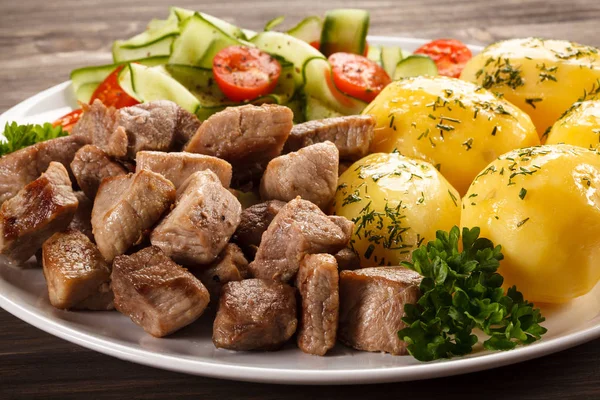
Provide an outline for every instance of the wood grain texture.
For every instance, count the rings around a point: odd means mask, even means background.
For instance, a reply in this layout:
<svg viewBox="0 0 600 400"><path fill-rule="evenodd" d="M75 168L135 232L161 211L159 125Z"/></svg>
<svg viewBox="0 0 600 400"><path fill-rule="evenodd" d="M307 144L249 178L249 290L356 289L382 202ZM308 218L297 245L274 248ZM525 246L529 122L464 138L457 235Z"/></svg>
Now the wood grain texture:
<svg viewBox="0 0 600 400"><path fill-rule="evenodd" d="M410 398L559 399L600 399L600 339L564 352L512 366L456 377L428 381L357 387L298 387L237 383L184 375L136 365L87 350L47 334L0 310L0 398L68 398L119 399L127 398L270 399L299 399ZM425 0L327 1L306 0L290 2L265 0L251 1L220 0L216 1L177 1L179 6L198 9L251 29L261 29L265 22L278 15L286 15L290 24L309 14L321 13L327 9L339 7L368 8L371 12L371 34L417 37L455 37L471 43L483 44L506 38L532 36L567 39L599 47L600 0L506 0L493 2L484 0ZM140 31L151 18L161 18L167 15L169 2L152 0L107 1L25 0L1 0L0 5L0 113L41 90L68 79L70 71L76 67L110 62L110 43L117 38L126 38Z"/></svg>

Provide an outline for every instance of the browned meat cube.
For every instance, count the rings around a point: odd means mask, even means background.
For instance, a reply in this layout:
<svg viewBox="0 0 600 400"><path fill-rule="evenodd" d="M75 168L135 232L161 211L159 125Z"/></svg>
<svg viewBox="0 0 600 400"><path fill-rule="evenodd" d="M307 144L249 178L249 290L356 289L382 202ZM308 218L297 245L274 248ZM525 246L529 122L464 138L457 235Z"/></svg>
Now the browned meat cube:
<svg viewBox="0 0 600 400"><path fill-rule="evenodd" d="M0 253L8 262L19 264L28 260L42 246L43 242L56 232L64 230L70 223L77 209L78 201L73 192L67 171L63 165L57 162L50 162L48 169L37 179L27 185L12 198L4 202L0 208Z"/></svg>
<svg viewBox="0 0 600 400"><path fill-rule="evenodd" d="M296 275L302 258L307 254L327 253L334 254L347 246L354 224L343 217L327 216L316 206L310 202L300 199L295 199L286 204L275 217L264 234L254 261L249 266L250 273L256 278L273 279L287 282Z"/></svg>
<svg viewBox="0 0 600 400"><path fill-rule="evenodd" d="M0 157L0 205L5 201L16 195L23 187L36 179L49 167L51 161L60 162L70 172L69 166L75 154L80 148L88 143L87 139L81 136L72 135L70 136L62 137L38 143L28 147Z"/></svg>
<svg viewBox="0 0 600 400"><path fill-rule="evenodd" d="M89 199L94 199L101 182L104 178L122 175L127 175L127 170L121 164L113 160L102 150L98 147L93 145L86 145L79 150L75 155L71 164L71 168L79 186Z"/></svg>
<svg viewBox="0 0 600 400"><path fill-rule="evenodd" d="M221 185L218 177L212 171L206 170L195 173L179 188L175 207L154 230L151 235L152 244L159 247L177 262L187 265L206 264L213 262L224 248L235 231L240 221L241 205L235 196Z"/></svg>
<svg viewBox="0 0 600 400"><path fill-rule="evenodd" d="M375 120L373 116L367 115L352 115L305 122L294 126L286 143L285 148L285 152L295 151L313 144L328 141L333 142L339 151L339 155L340 159L355 161L364 157L368 154L369 148L374 136Z"/></svg>
<svg viewBox="0 0 600 400"><path fill-rule="evenodd" d="M90 105L82 104L83 113L80 119L75 125L72 130L72 134L85 136L90 142L100 148L108 154L115 157L125 157L127 153L127 144L128 142L127 135L123 128L119 129L115 125L117 109L110 107L106 108L101 101L97 99Z"/></svg>
<svg viewBox="0 0 600 400"><path fill-rule="evenodd" d="M173 102L165 100L159 100L119 109L116 116L116 125L124 128L128 139L127 154L129 158L135 158L138 152L144 150L169 151L180 150L182 145L193 136L201 124L196 117Z"/></svg>
<svg viewBox="0 0 600 400"><path fill-rule="evenodd" d="M269 280L255 279L229 282L223 286L216 318L213 325L213 342L216 347L239 351L252 350L277 350L295 333L297 326L295 289L285 284Z"/></svg>
<svg viewBox="0 0 600 400"><path fill-rule="evenodd" d="M148 333L156 337L162 337L170 334L190 324L202 315L210 300L208 292L202 283L184 268L176 264L157 247L152 246L144 249L132 255L124 255L116 257L113 264L112 279L115 306L118 311L128 316Z"/></svg>
<svg viewBox="0 0 600 400"><path fill-rule="evenodd" d="M338 268L339 271L346 270L353 270L361 268L360 263L360 259L353 249L349 248L345 248L334 254L334 256L337 262Z"/></svg>
<svg viewBox="0 0 600 400"><path fill-rule="evenodd" d="M69 225L69 229L77 230L86 235L92 242L96 242L95 241L92 230L91 220L91 216L93 205L93 201L88 198L82 191L78 191L73 193L78 201L78 206L73 218Z"/></svg>
<svg viewBox="0 0 600 400"><path fill-rule="evenodd" d="M81 232L74 230L68 230L55 234L43 244L43 269L47 284L50 301L54 307L62 309L76 309L109 310L114 309L113 300L113 294L110 288L110 279L111 269L102 256L95 245Z"/></svg>
<svg viewBox="0 0 600 400"><path fill-rule="evenodd" d="M297 338L298 347L306 353L323 356L329 350L335 346L338 325L339 307L339 279L338 268L335 258L328 254L317 254L305 256L301 263L296 280L296 284L302 300L302 309L300 321L300 326Z"/></svg>
<svg viewBox="0 0 600 400"><path fill-rule="evenodd" d="M212 303L218 301L222 286L228 282L233 281L239 281L248 277L248 270L247 272L248 262L241 250L236 244L229 243L215 261L206 268L193 273L199 278L209 291Z"/></svg>
<svg viewBox="0 0 600 400"><path fill-rule="evenodd" d="M401 320L404 316L404 305L410 303L416 303L420 294L419 285L422 278L417 272L401 267L375 267L361 269L353 271L342 271L340 275L340 313L338 338L345 344L359 350L390 353L396 355L406 354L406 344L398 338L397 332L406 326Z"/></svg>
<svg viewBox="0 0 600 400"><path fill-rule="evenodd" d="M92 222L93 232L98 248L107 261L111 262L115 256L122 254L135 244L140 243L149 229L154 225L175 200L176 192L172 183L160 175L150 171L144 170L136 173L104 179L96 196L92 212Z"/></svg>
<svg viewBox="0 0 600 400"><path fill-rule="evenodd" d="M338 178L339 152L333 143L328 141L303 148L298 151L281 156L270 161L262 178L260 188L261 198L268 200L274 199L288 202L298 196L315 204L325 211L332 201L336 191Z"/></svg>
<svg viewBox="0 0 600 400"><path fill-rule="evenodd" d="M291 130L293 125L293 112L287 107L269 104L265 104L261 106L247 105L235 107L230 107L213 115L204 122L186 146L185 151L219 157L231 163L233 167L233 175L238 187L248 179L259 177L268 161L280 154Z"/></svg>
<svg viewBox="0 0 600 400"><path fill-rule="evenodd" d="M199 171L210 170L216 174L220 180L223 186L227 188L231 184L232 169L231 165L226 161L215 157L198 154L182 152L171 153L150 151L142 151L138 153L136 158L137 164L136 170L146 169L160 174L169 180L178 188L194 173Z"/></svg>
<svg viewBox="0 0 600 400"><path fill-rule="evenodd" d="M97 146L111 156L135 158L137 152L143 150L153 150L164 151L179 150L184 143L188 141L200 125L200 121L193 115L172 102L165 100L156 101L123 108L118 110L106 107L97 99L91 106L84 105L84 112L81 119L73 129L74 133L85 135Z"/></svg>
<svg viewBox="0 0 600 400"><path fill-rule="evenodd" d="M245 254L254 257L257 250L260 244L263 233L265 232L273 219L286 203L278 200L273 200L253 205L243 210L241 217L240 223L232 239L244 250Z"/></svg>

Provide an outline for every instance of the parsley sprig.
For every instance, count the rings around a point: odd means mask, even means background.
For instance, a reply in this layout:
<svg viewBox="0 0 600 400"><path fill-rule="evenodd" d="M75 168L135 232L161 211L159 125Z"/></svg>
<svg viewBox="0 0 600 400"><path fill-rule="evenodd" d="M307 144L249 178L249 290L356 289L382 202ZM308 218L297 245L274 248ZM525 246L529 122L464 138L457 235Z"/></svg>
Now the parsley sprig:
<svg viewBox="0 0 600 400"><path fill-rule="evenodd" d="M6 123L3 134L4 139L0 138L0 156L5 155L39 142L67 135L67 132L63 131L61 126L54 127L49 122L42 125L36 125L30 124L24 125L20 125L15 122L10 123L12 124Z"/></svg>
<svg viewBox="0 0 600 400"><path fill-rule="evenodd" d="M404 266L414 270L424 276L419 288L423 294L418 303L405 305L405 316L403 320L408 326L398 332L400 339L408 343L408 352L420 361L427 361L469 354L479 338L471 332L478 328L489 337L483 344L488 350L510 350L520 344L529 344L539 339L547 331L539 324L545 320L538 309L524 299L522 294L513 286L505 294L502 288L503 277L496 272L503 257L500 246L495 246L489 239L479 238L480 228L463 229L462 236L463 252L459 251L460 229L455 226L448 232L438 231L435 240L413 251L411 263L405 262Z"/></svg>

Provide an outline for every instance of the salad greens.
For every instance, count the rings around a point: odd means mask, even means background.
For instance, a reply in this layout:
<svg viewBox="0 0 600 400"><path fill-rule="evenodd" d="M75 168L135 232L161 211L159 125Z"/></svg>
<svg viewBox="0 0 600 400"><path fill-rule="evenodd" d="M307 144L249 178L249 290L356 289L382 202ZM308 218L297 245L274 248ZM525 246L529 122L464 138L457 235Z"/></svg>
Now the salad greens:
<svg viewBox="0 0 600 400"><path fill-rule="evenodd" d="M0 156L16 151L39 142L67 135L68 133L64 131L61 126L54 127L49 122L42 125L34 125L32 124L20 125L15 122L10 123L6 122L3 134L5 140L0 139Z"/></svg>
<svg viewBox="0 0 600 400"><path fill-rule="evenodd" d="M488 239L479 237L480 228L462 229L462 251L459 250L460 229L455 226L448 232L438 231L434 240L412 252L412 262L406 262L402 265L422 274L423 279L420 285L422 296L417 304L406 304L405 309L406 316L402 319L408 326L398 332L400 339L408 343L408 352L421 362L468 354L479 340L472 330L479 329L488 337L483 344L488 350L510 350L520 344L529 344L539 339L547 330L540 325L545 319L534 305L524 299L522 294L513 285L505 294L502 287L503 277L496 272L503 257L500 246L496 246Z"/></svg>

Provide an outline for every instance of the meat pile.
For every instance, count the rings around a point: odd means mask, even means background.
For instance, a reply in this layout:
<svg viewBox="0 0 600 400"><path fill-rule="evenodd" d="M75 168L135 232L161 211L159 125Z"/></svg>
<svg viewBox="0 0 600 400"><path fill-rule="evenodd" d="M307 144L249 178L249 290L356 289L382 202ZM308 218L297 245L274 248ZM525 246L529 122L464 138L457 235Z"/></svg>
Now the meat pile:
<svg viewBox="0 0 600 400"><path fill-rule="evenodd" d="M232 350L277 350L295 335L298 347L306 353L323 356L339 341L360 350L405 354L405 346L395 333L403 327L404 304L417 301L420 277L415 273L400 267L361 269L357 255L348 247L354 224L343 217L328 215L342 165L365 156L373 139L374 119L367 116L340 117L294 125L292 110L278 105L246 106L225 109L203 122L170 101L157 101L115 110L97 101L84 108L84 113L71 135L37 144L0 158L0 258L19 266L36 254L43 269L51 304L59 309L118 310L154 337L164 337L196 321L210 308L213 316L213 341L216 347ZM250 189L261 200L243 210L240 200Z"/></svg>

